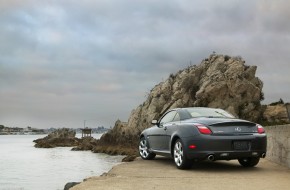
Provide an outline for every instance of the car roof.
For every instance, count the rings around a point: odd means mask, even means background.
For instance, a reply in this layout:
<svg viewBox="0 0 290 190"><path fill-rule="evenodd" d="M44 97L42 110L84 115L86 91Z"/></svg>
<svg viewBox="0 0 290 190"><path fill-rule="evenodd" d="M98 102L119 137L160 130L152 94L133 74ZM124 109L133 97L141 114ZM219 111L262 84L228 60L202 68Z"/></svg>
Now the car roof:
<svg viewBox="0 0 290 190"><path fill-rule="evenodd" d="M217 108L203 107L184 107L182 108L176 108L170 109L170 111L177 110L175 111L182 109L220 109L222 108Z"/></svg>

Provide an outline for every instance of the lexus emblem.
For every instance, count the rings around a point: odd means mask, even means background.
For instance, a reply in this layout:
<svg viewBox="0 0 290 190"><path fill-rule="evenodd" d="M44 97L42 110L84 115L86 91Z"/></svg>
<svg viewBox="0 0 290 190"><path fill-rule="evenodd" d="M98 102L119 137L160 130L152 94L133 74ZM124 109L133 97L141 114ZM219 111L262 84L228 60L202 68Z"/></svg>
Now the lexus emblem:
<svg viewBox="0 0 290 190"><path fill-rule="evenodd" d="M241 132L242 129L240 127L236 127L235 130L236 131Z"/></svg>

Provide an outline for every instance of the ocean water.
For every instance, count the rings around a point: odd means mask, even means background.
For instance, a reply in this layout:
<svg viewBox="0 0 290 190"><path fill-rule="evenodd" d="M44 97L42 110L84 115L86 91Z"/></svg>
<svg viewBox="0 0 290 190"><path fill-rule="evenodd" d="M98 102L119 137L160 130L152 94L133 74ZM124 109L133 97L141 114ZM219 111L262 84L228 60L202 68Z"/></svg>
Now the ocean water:
<svg viewBox="0 0 290 190"><path fill-rule="evenodd" d="M93 153L89 151L70 151L71 147L62 147L49 149L35 148L34 145L33 140L44 137L46 135L0 135L0 190L62 190L67 182L79 182L88 177L100 175L105 172L109 171L113 166L121 163L122 156L110 156L105 154ZM101 135L96 135L95 138L100 138Z"/></svg>

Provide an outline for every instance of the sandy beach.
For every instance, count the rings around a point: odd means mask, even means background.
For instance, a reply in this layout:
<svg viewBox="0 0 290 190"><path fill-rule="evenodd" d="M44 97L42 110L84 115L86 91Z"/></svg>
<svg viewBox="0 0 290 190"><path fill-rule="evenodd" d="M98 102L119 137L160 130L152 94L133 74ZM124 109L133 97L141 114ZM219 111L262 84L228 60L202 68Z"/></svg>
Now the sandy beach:
<svg viewBox="0 0 290 190"><path fill-rule="evenodd" d="M191 189L206 190L210 189L249 190L258 190L256 189L271 190L275 189L284 190L289 189L290 185L290 169L281 166L262 158L260 162L255 168L247 168L241 167L237 161L227 161L203 162L189 170L178 170L171 159L161 157L157 157L155 160L145 161L138 157L134 162L123 163L113 168L108 173L98 177L92 177L78 185L70 189L73 190L124 190L147 189L155 189L166 190L170 189L185 190Z"/></svg>

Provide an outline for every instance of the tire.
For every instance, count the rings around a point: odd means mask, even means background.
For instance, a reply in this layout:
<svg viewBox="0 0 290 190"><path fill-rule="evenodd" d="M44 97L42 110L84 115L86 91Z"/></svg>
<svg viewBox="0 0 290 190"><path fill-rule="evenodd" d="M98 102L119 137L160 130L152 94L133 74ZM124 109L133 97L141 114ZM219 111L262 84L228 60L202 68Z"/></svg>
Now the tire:
<svg viewBox="0 0 290 190"><path fill-rule="evenodd" d="M174 144L173 151L173 156L175 164L178 169L189 169L191 168L193 164L193 160L186 158L186 153L183 147L185 147L180 139L177 139Z"/></svg>
<svg viewBox="0 0 290 190"><path fill-rule="evenodd" d="M148 144L145 138L143 137L142 137L139 142L139 153L142 159L147 160L151 160L155 158L156 154L149 151L149 149Z"/></svg>
<svg viewBox="0 0 290 190"><path fill-rule="evenodd" d="M242 158L238 159L239 162L242 166L247 167L252 167L256 166L259 162L260 158L258 157L250 157L248 158Z"/></svg>

